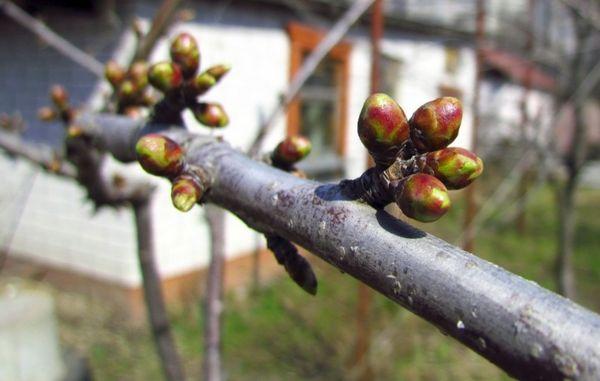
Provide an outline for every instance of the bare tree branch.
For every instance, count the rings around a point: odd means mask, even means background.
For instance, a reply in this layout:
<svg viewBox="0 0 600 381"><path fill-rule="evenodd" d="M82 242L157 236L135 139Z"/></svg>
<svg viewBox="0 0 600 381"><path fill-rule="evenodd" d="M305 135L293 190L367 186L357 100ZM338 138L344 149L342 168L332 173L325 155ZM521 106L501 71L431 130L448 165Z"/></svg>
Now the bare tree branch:
<svg viewBox="0 0 600 381"><path fill-rule="evenodd" d="M147 59L159 38L164 34L172 22L176 11L182 0L164 0L154 16L150 29L148 32L138 44L137 48L131 61L132 63L138 60L143 60Z"/></svg>
<svg viewBox="0 0 600 381"><path fill-rule="evenodd" d="M77 174L76 170L72 164L66 162L54 163L55 158L52 150L48 147L44 145L37 145L23 141L19 135L2 132L0 132L0 149L4 150L7 154L26 159L26 160L47 170L52 169L53 173L64 177L75 178Z"/></svg>
<svg viewBox="0 0 600 381"><path fill-rule="evenodd" d="M43 23L28 14L16 5L10 1L4 0L0 0L0 10L12 19L33 33L45 42L73 61L94 74L100 78L104 78L104 66L92 56L84 52L56 33L49 28Z"/></svg>
<svg viewBox="0 0 600 381"><path fill-rule="evenodd" d="M207 279L207 285L205 298L204 345L204 351L203 380L208 381L220 381L222 377L221 352L221 319L223 307L224 251L224 232L225 214L223 210L213 205L206 205L206 217L209 226L211 238L211 253Z"/></svg>
<svg viewBox="0 0 600 381"><path fill-rule="evenodd" d="M365 283L387 297L422 317L519 379L600 379L600 316L539 286L392 217L382 210L377 210L349 198L339 185L319 183L298 178L248 158L225 143L191 135L182 129L163 132L186 148L187 164L201 166L213 176L213 182L206 199L234 213L251 227L265 233L276 234L299 244L339 269ZM124 136L135 136L143 133L135 123L122 119L116 136L104 136L103 140L110 151L112 139L122 142ZM95 116L96 130L102 134L104 125L102 116Z"/></svg>
<svg viewBox="0 0 600 381"><path fill-rule="evenodd" d="M166 379L170 381L181 381L185 379L181 359L177 351L171 331L161 288L160 277L156 269L152 225L152 214L150 208L150 200L148 198L141 200L136 200L133 204L138 247L138 253L140 268L143 279L144 295L153 336L158 352Z"/></svg>
<svg viewBox="0 0 600 381"><path fill-rule="evenodd" d="M356 0L352 6L347 11L337 22L305 61L300 69L296 74L293 79L280 102L266 120L260 127L257 135L249 150L250 156L255 157L260 151L266 137L272 129L276 120L293 100L306 81L315 70L318 65L334 46L341 40L351 27L366 10L370 7L374 0Z"/></svg>

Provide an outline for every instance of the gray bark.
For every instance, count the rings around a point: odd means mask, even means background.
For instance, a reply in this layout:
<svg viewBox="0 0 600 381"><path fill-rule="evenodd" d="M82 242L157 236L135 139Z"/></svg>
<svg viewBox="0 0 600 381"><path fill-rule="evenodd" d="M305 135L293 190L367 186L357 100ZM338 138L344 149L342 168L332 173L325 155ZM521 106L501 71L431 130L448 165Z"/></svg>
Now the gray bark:
<svg viewBox="0 0 600 381"><path fill-rule="evenodd" d="M181 381L185 379L181 360L176 348L171 331L161 288L160 278L156 268L152 227L152 215L150 208L149 199L134 202L133 207L137 237L139 262L143 281L144 295L154 341L160 358L166 380L173 381Z"/></svg>
<svg viewBox="0 0 600 381"><path fill-rule="evenodd" d="M433 324L517 378L550 380L567 378L588 380L600 378L600 316L539 286L392 217L385 212L348 198L338 184L323 184L299 178L250 159L225 143L197 137L179 129L163 132L185 146L187 163L204 167L214 178L206 199L234 213L251 227L267 234L277 234L302 246L344 272L354 277ZM128 127L124 119L119 134L134 136L135 122ZM106 136L106 147L110 149L111 139L120 140L119 136ZM102 117L96 117L97 127L101 127Z"/></svg>
<svg viewBox="0 0 600 381"><path fill-rule="evenodd" d="M213 205L206 205L206 217L209 226L211 238L211 254L207 279L207 286L205 298L204 327L204 357L203 380L208 381L220 381L222 378L221 351L221 319L223 307L224 251L224 244L225 214L223 210Z"/></svg>

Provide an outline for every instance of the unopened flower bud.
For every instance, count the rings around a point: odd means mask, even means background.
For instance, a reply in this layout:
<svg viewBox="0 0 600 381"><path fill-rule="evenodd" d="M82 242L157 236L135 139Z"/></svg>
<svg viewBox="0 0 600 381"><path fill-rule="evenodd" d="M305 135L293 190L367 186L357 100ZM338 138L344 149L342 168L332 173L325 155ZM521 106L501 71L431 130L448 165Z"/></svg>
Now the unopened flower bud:
<svg viewBox="0 0 600 381"><path fill-rule="evenodd" d="M195 117L199 122L208 127L215 128L220 128L224 127L229 123L229 119L224 109L220 104L216 103L199 103L194 105L191 109Z"/></svg>
<svg viewBox="0 0 600 381"><path fill-rule="evenodd" d="M138 93L139 90L134 82L128 79L129 80L125 80L119 85L118 92L118 97L122 100L126 101L130 101L134 98L135 98Z"/></svg>
<svg viewBox="0 0 600 381"><path fill-rule="evenodd" d="M181 67L184 78L190 78L194 76L199 66L200 55L197 43L194 37L187 33L181 33L174 39L170 47L170 53L171 59Z"/></svg>
<svg viewBox="0 0 600 381"><path fill-rule="evenodd" d="M139 89L143 89L148 83L148 66L146 62L141 60L138 60L132 64L129 70L128 75L131 80L136 86Z"/></svg>
<svg viewBox="0 0 600 381"><path fill-rule="evenodd" d="M83 135L83 130L80 126L74 125L69 125L66 132L66 135L68 139L73 139L79 137Z"/></svg>
<svg viewBox="0 0 600 381"><path fill-rule="evenodd" d="M109 83L114 87L112 88L117 88L121 82L125 79L126 73L124 69L114 60L111 60L106 63L104 73L105 77Z"/></svg>
<svg viewBox="0 0 600 381"><path fill-rule="evenodd" d="M194 177L187 175L181 175L174 179L173 182L171 196L173 205L179 210L183 212L187 212L199 201L203 194L202 188L198 182Z"/></svg>
<svg viewBox="0 0 600 381"><path fill-rule="evenodd" d="M447 147L455 139L458 134L462 118L462 107L461 103L457 98L451 97L442 97L424 104L416 110L409 121L410 127L410 135L415 147L421 152L425 152L432 151Z"/></svg>
<svg viewBox="0 0 600 381"><path fill-rule="evenodd" d="M446 148L426 154L426 165L431 170L432 174L444 183L448 189L460 189L467 186L480 176L483 170L483 161L473 153L465 149L452 147L453 148Z"/></svg>
<svg viewBox="0 0 600 381"><path fill-rule="evenodd" d="M442 182L433 176L421 173L410 175L410 176L404 180L395 196L396 203L405 215L416 220L423 222L432 222L438 219L445 214L451 205L447 189Z"/></svg>
<svg viewBox="0 0 600 381"><path fill-rule="evenodd" d="M202 95L216 84L217 80L213 76L206 72L205 71L192 80L191 87L193 90L194 95Z"/></svg>
<svg viewBox="0 0 600 381"><path fill-rule="evenodd" d="M390 164L394 159L400 148L402 143L408 139L409 133L408 123L405 115L402 109L392 98L387 95L379 92L368 97L365 101L358 120L358 134L362 142L374 159L376 163L386 166Z"/></svg>
<svg viewBox="0 0 600 381"><path fill-rule="evenodd" d="M53 108L49 107L40 107L42 108L38 109L37 115L40 120L47 122L54 120L57 116L56 112Z"/></svg>
<svg viewBox="0 0 600 381"><path fill-rule="evenodd" d="M183 158L183 152L181 148L176 142L169 138L159 134L148 134L139 139L136 145L136 154L139 162L145 171L157 176L171 177L175 177L181 172L184 163Z"/></svg>
<svg viewBox="0 0 600 381"><path fill-rule="evenodd" d="M214 77L217 82L226 74L231 70L231 66L226 64L220 64L211 67L205 71L207 73Z"/></svg>
<svg viewBox="0 0 600 381"><path fill-rule="evenodd" d="M289 136L277 145L271 156L274 166L286 168L293 166L293 165L306 157L310 152L312 148L310 140L302 136Z"/></svg>
<svg viewBox="0 0 600 381"><path fill-rule="evenodd" d="M178 87L182 84L183 79L181 70L177 64L165 61L152 65L149 70L148 75L148 79L151 85L157 89L165 93L170 91Z"/></svg>
<svg viewBox="0 0 600 381"><path fill-rule="evenodd" d="M56 106L59 110L64 110L68 108L68 103L69 97L67 92L63 86L59 85L53 85L50 91L50 96L52 101Z"/></svg>

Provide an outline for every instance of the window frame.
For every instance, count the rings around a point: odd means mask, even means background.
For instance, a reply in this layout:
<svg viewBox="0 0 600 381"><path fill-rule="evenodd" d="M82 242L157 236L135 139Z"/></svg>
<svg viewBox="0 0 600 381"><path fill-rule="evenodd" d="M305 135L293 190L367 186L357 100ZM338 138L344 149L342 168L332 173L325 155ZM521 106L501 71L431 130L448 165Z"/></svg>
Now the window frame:
<svg viewBox="0 0 600 381"><path fill-rule="evenodd" d="M337 83L339 83L339 92L338 96L339 108L339 119L334 128L335 145L334 150L337 155L344 156L346 151L346 139L348 100L350 61L350 57L352 46L349 42L343 41L333 47L327 56L335 61L335 74ZM289 81L291 82L295 74L301 68L303 56L313 51L325 36L325 33L309 26L295 22L290 22L287 27L287 31L290 41L290 54ZM297 95L289 105L287 115L287 135L297 135L300 131L300 100Z"/></svg>

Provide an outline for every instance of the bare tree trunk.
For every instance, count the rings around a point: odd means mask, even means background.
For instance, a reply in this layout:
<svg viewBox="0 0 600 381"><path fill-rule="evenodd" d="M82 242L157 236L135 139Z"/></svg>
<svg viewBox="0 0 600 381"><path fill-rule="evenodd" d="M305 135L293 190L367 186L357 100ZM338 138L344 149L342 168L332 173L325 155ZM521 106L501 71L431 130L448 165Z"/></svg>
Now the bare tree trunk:
<svg viewBox="0 0 600 381"><path fill-rule="evenodd" d="M138 246L138 255L143 281L144 295L153 336L158 352L165 377L168 381L179 381L184 380L184 373L181 361L174 342L169 323L159 277L156 267L152 227L152 217L148 198L133 203Z"/></svg>
<svg viewBox="0 0 600 381"><path fill-rule="evenodd" d="M223 210L213 205L205 205L206 215L209 226L211 237L211 255L207 279L207 285L204 310L204 357L203 380L208 381L220 381L222 378L221 351L221 319L223 307L224 251L224 223L225 214Z"/></svg>

